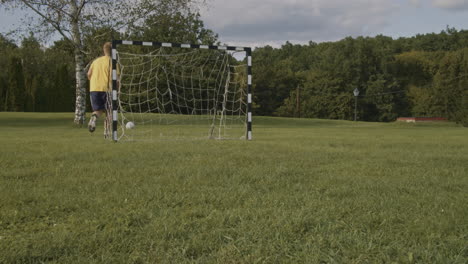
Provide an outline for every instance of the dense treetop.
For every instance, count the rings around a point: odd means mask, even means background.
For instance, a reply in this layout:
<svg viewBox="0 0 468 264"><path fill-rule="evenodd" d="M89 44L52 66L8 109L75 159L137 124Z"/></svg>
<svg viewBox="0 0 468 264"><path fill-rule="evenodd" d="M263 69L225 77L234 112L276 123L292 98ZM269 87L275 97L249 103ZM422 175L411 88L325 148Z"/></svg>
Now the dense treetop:
<svg viewBox="0 0 468 264"><path fill-rule="evenodd" d="M409 38L393 39L385 36L348 38L335 42L316 43L311 42L307 45L295 45L288 42L280 48L265 47L257 48L253 54L254 68L256 114L267 115L312 117L350 120L354 118L355 99L353 93L356 88L360 91L358 98L358 119L368 121L392 121L401 116L432 116L445 117L458 122L467 123L468 99L468 31L448 28L438 34L419 35Z"/></svg>

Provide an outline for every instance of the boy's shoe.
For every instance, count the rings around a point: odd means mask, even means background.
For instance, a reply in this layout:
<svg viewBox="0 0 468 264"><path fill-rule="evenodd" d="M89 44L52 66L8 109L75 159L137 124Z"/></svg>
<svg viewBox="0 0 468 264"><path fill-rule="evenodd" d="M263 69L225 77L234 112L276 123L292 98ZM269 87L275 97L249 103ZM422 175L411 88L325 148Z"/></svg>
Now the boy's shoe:
<svg viewBox="0 0 468 264"><path fill-rule="evenodd" d="M97 117L96 115L92 115L92 116L88 124L89 133L90 131L91 133L95 131L96 127L96 121Z"/></svg>

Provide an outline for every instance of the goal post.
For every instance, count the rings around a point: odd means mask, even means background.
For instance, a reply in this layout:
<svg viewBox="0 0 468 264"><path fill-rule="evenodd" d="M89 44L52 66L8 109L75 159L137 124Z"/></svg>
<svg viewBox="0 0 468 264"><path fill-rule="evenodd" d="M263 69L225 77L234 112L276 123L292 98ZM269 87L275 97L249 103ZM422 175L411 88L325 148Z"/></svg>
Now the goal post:
<svg viewBox="0 0 468 264"><path fill-rule="evenodd" d="M167 116L176 114L198 116L202 116L206 119L212 119L211 130L218 126L220 131L227 124L226 117L229 113L243 120L245 132L242 138L252 141L252 49L248 47L224 46L193 44L187 44L146 41L112 40L112 89L109 94L111 98L112 140L118 142L125 130L124 120L119 120L119 114L121 119L127 118L121 114L131 109L138 109L146 115L152 115ZM120 53L117 48L122 45L135 48L150 47L161 49L178 49L195 50L199 52L214 50L224 54L231 52L245 52L245 63L234 69L228 62L232 58L232 54L222 58L227 65L223 64L222 73L212 73L217 69L204 70L210 74L206 74L202 68L198 73L196 67L202 67L194 57L188 53L181 55L181 59L185 59L194 64L189 73L197 76L186 77L190 74L182 71L189 66L184 62L179 62L166 66L155 65L160 61L175 57L172 53L161 55L139 55L147 61L154 57L149 70L141 70L141 75L130 77L135 83L144 79L153 79L135 89L134 94L130 95L121 89L122 83L118 83L121 77L119 72L124 70L124 66L120 64ZM243 84L235 84L235 86L242 86L241 91L230 91L232 85L242 79ZM201 90L212 83L216 86L215 90ZM128 97L137 95L143 98L129 99L128 103L121 102ZM151 85L162 86L154 82L167 82L167 87L152 87ZM150 93L154 93L154 102L147 99ZM240 66L245 67L240 73L236 72ZM188 78L177 83L176 78ZM238 107L234 110L226 109L228 104L233 108ZM165 74L166 80L162 80L159 76ZM206 96L209 98L195 98L195 94L202 97ZM184 85L191 86L191 90L182 86ZM145 76L154 73L153 77ZM140 129L137 123L135 130ZM119 135L119 125L122 130ZM201 77L208 78L207 80L201 79ZM165 108L173 109L164 111ZM195 108L197 104L202 106ZM129 86L135 85L132 82Z"/></svg>

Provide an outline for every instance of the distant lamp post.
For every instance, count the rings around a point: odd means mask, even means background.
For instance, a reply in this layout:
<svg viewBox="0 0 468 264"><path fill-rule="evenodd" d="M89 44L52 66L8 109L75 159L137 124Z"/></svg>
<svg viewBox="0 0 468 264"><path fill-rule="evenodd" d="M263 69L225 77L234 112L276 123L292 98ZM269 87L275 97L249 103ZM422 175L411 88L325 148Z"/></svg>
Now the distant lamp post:
<svg viewBox="0 0 468 264"><path fill-rule="evenodd" d="M357 88L353 91L355 98L355 106L354 121L357 121L357 99L359 95L360 90L359 92L358 88Z"/></svg>

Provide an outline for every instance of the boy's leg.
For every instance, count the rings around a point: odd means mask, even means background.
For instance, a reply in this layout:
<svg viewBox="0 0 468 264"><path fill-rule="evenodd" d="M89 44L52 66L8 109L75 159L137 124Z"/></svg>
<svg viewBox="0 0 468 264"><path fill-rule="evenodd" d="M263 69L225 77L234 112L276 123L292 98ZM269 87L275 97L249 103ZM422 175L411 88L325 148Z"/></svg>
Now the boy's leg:
<svg viewBox="0 0 468 264"><path fill-rule="evenodd" d="M94 115L98 118L105 112L102 110L97 110L99 111L95 111L91 114Z"/></svg>
<svg viewBox="0 0 468 264"><path fill-rule="evenodd" d="M90 92L90 98L92 107L94 111L92 115L88 124L88 128L91 133L95 131L96 127L96 122L99 117L104 113L106 108L107 94L106 92L92 92L94 91Z"/></svg>
<svg viewBox="0 0 468 264"><path fill-rule="evenodd" d="M93 112L89 122L88 124L88 128L91 133L95 131L96 127L96 124L97 118L101 116L103 112L103 111L98 110Z"/></svg>

